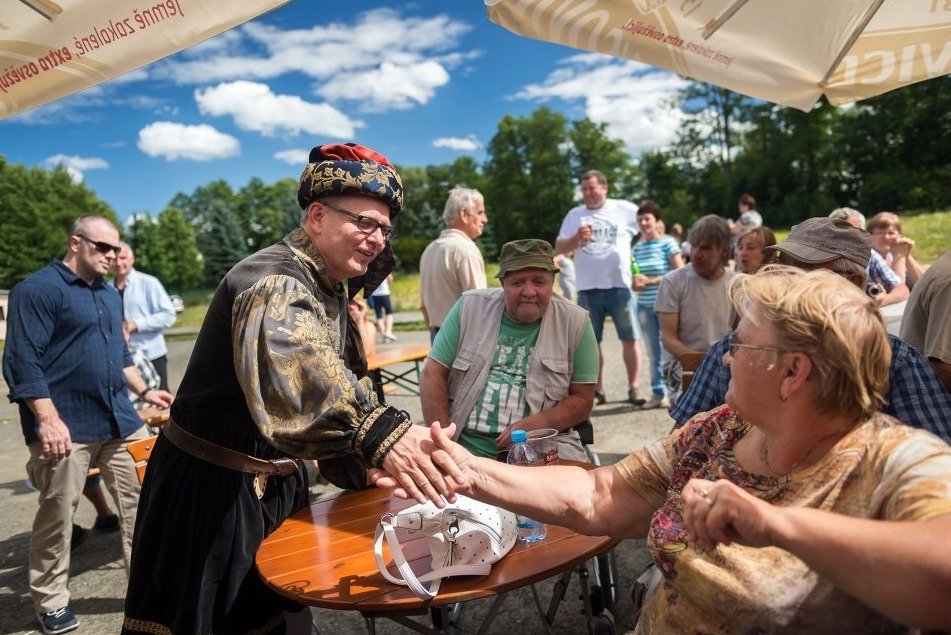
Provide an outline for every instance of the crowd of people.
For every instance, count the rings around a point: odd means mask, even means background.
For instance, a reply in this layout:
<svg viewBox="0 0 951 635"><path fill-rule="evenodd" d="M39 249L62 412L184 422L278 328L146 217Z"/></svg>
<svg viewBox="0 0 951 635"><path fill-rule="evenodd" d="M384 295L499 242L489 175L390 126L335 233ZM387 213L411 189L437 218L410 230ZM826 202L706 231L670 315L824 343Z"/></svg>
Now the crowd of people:
<svg viewBox="0 0 951 635"><path fill-rule="evenodd" d="M401 178L386 157L363 145L333 144L313 148L299 181L300 226L280 241L242 260L226 275L214 294L177 393L169 393L164 331L176 317L161 282L134 268L134 253L107 218L81 215L69 230L66 254L12 290L3 368L29 450L28 477L40 494L27 567L33 605L44 633L63 633L78 627L67 587L73 516L94 465L112 496L128 577L122 633L279 633L302 607L267 588L254 570L254 555L264 538L309 501L308 465L342 488L388 487L397 496L443 505L460 493L584 533L646 539L657 575L640 612L638 631L848 632L951 628L947 591L951 584L951 365L951 250L926 270L914 257L897 215L882 212L870 220L848 207L802 221L779 243L750 194L739 197L736 219L703 215L682 235L666 232L660 204L610 198L606 175L588 170L578 182L583 203L566 212L554 244L534 237L501 245L497 288L489 289L478 239L488 221L483 194L464 186L451 189L443 213L445 229L424 251L420 264L420 302L433 345L420 376L421 423L379 398L366 372L377 343L393 342L393 233L404 203ZM618 334L632 421L642 409L670 408L672 431L617 463L592 470L557 465L529 470L500 463L515 430L555 429L561 458L585 458L577 429L605 402L603 329L609 316ZM126 443L148 435L133 402L171 408L140 487ZM886 332L880 306L909 299L901 338ZM704 357L684 392L681 359L688 354ZM644 351L649 364L650 394L639 386Z"/></svg>

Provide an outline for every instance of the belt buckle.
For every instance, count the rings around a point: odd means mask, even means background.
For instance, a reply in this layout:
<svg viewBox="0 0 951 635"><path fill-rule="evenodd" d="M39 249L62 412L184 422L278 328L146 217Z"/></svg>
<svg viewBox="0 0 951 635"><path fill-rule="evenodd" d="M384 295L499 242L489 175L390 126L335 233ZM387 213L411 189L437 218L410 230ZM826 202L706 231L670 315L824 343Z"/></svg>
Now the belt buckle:
<svg viewBox="0 0 951 635"><path fill-rule="evenodd" d="M256 473L253 478L253 487L256 495L259 500L263 498L268 478L268 474L264 473Z"/></svg>

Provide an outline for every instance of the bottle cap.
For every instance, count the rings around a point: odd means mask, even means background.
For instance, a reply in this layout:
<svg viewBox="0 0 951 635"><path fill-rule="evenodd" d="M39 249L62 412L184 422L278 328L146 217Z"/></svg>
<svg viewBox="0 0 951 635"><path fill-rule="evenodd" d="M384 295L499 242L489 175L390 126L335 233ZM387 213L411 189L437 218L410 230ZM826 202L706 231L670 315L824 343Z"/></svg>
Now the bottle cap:
<svg viewBox="0 0 951 635"><path fill-rule="evenodd" d="M527 441L527 432L524 430L514 430L511 434L511 439L512 443L522 443Z"/></svg>

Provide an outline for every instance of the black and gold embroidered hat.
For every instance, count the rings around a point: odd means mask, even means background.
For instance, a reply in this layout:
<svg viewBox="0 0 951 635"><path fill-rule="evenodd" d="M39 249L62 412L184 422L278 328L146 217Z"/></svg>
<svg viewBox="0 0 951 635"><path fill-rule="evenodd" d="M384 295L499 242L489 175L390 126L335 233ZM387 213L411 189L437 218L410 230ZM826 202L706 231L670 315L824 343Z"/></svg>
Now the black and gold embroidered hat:
<svg viewBox="0 0 951 635"><path fill-rule="evenodd" d="M306 209L313 201L325 196L336 195L358 195L376 198L389 204L391 221L403 210L403 189L399 175L385 156L367 147L352 143L340 144L328 144L311 149L308 164L301 174L297 198L301 209Z"/></svg>

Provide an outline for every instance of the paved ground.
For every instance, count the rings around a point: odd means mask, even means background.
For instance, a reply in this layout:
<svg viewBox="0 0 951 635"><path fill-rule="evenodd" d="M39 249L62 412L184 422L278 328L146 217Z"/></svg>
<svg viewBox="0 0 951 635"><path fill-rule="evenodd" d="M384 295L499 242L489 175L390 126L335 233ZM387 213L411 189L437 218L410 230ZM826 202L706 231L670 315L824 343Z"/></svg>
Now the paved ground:
<svg viewBox="0 0 951 635"><path fill-rule="evenodd" d="M0 635L38 632L28 593L26 569L29 534L36 505L35 496L24 482L27 451L23 443L16 411L4 398L0 404ZM126 581L117 534L92 534L73 554L70 579L71 605L82 621L78 633L107 633L119 631ZM612 328L606 328L606 386L609 402L594 411L595 449L603 458L612 461L668 431L671 422L664 411L637 412L625 402L624 373L619 346ZM632 624L629 589L646 561L642 541L624 541L616 550L620 580L618 632L629 630ZM543 633L529 590L523 589L510 594L491 629L493 633ZM581 633L585 627L581 614L580 589L575 575L556 619L554 631L558 633ZM357 614L315 610L317 626L323 634L365 632L362 621ZM193 345L190 341L170 342L170 372L172 386L178 386ZM491 600L483 600L466 604L459 627L460 633L474 632ZM407 410L418 420L420 411L417 397L397 391L387 397L391 403ZM95 517L91 505L85 500L79 506L77 521L81 526L90 527ZM420 332L401 332L397 344L427 342L427 334ZM382 634L408 632L401 626L381 623L376 631ZM551 588L550 582L539 587L544 593ZM0 380L3 397L9 392ZM645 369L641 386L647 386Z"/></svg>

